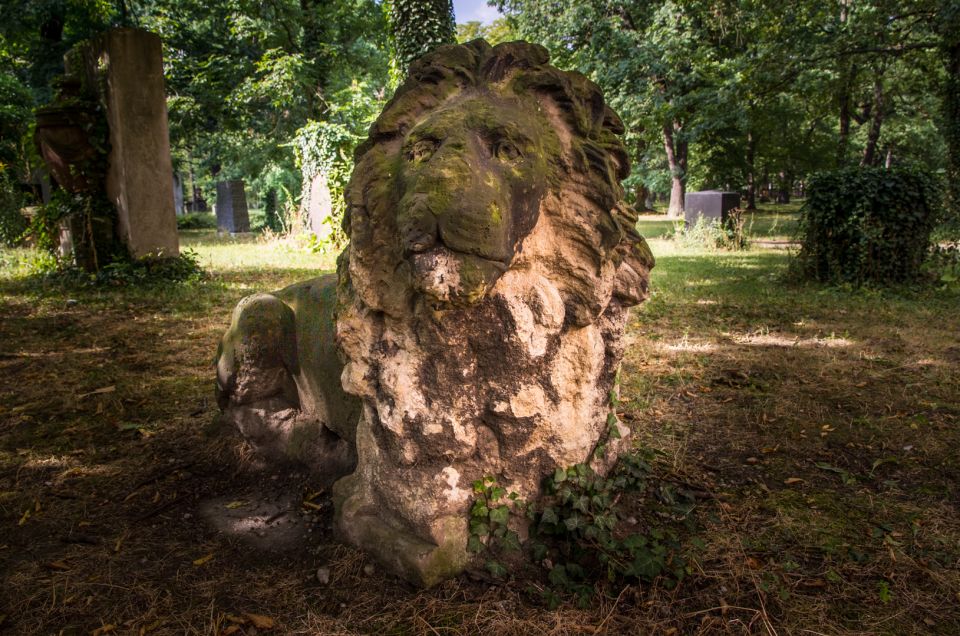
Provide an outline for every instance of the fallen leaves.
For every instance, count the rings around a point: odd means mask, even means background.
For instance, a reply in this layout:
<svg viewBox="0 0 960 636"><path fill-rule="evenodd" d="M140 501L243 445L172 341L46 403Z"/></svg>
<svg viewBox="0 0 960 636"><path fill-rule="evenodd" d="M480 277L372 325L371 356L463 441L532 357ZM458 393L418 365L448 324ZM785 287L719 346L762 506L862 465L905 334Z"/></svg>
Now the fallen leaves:
<svg viewBox="0 0 960 636"><path fill-rule="evenodd" d="M103 387L84 394L79 394L77 397L79 400L92 395L98 395L112 393L116 391L116 385L110 385L112 386Z"/></svg>
<svg viewBox="0 0 960 636"><path fill-rule="evenodd" d="M800 484L805 482L805 480L801 478L797 477L791 477L786 479L783 483L788 486Z"/></svg>
<svg viewBox="0 0 960 636"><path fill-rule="evenodd" d="M52 570L62 571L66 571L72 568L68 564L61 560L49 562L44 564L44 568L45 567Z"/></svg>
<svg viewBox="0 0 960 636"><path fill-rule="evenodd" d="M224 620L232 624L223 628L218 632L219 636L230 636L236 634L241 633L242 625L250 624L258 630L268 631L274 629L276 626L275 620L270 617L263 615L247 612L242 612L241 616L230 614L223 615Z"/></svg>
<svg viewBox="0 0 960 636"><path fill-rule="evenodd" d="M214 553L211 553L196 559L191 562L195 566L201 566L208 562L214 558Z"/></svg>
<svg viewBox="0 0 960 636"><path fill-rule="evenodd" d="M267 616L244 612L243 616L250 620L250 621L256 628L266 630L272 629L275 627L275 623L273 619Z"/></svg>

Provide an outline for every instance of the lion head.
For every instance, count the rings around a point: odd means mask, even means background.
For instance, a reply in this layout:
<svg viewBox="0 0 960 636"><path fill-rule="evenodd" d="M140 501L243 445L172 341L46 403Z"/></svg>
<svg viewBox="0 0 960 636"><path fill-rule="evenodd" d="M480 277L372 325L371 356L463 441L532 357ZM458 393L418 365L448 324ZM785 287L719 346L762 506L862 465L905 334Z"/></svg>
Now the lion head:
<svg viewBox="0 0 960 636"><path fill-rule="evenodd" d="M645 296L645 273L652 265L652 256L634 229L635 215L624 203L620 180L629 173L629 162L620 138L624 125L605 103L598 87L584 76L549 66L546 48L518 41L491 47L481 39L466 45L443 47L414 64L407 79L373 125L368 140L357 149L355 172L347 191L345 230L350 237L349 274L371 282L358 291L369 306L393 313L418 296L436 309L473 305L487 296L505 271L543 258L558 271L550 278L567 280L561 291L572 322L581 325L596 319L614 291L633 305ZM548 245L536 246L531 234L544 214L551 216ZM593 266L581 267L585 255Z"/></svg>

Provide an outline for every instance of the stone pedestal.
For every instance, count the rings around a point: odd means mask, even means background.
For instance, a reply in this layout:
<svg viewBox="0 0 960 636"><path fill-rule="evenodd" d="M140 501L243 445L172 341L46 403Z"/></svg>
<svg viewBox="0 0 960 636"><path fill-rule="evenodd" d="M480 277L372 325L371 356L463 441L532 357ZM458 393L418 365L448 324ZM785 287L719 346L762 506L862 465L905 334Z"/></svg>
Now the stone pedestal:
<svg viewBox="0 0 960 636"><path fill-rule="evenodd" d="M685 197L684 214L686 224L695 225L699 217L720 222L725 221L730 210L738 207L740 202L740 195L736 192L726 192L714 190L708 190L699 192L687 193Z"/></svg>
<svg viewBox="0 0 960 636"><path fill-rule="evenodd" d="M228 232L232 234L249 232L250 228L247 204L245 195L244 182L240 180L221 181L217 185L216 213L218 230L224 232Z"/></svg>
<svg viewBox="0 0 960 636"><path fill-rule="evenodd" d="M134 28L117 28L94 38L76 58L67 56L68 74L79 71L71 66L81 60L88 85L99 87L101 102L105 104L110 143L109 166L106 187L107 194L118 210L119 234L134 258L146 256L176 256L179 252L178 238L173 197L173 172L171 163L160 37L155 34Z"/></svg>

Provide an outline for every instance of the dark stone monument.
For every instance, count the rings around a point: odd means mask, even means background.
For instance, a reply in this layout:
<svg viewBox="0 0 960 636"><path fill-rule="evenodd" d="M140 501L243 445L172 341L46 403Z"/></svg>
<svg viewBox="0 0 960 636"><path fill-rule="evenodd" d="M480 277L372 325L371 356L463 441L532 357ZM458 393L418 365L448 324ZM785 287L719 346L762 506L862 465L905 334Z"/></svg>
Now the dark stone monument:
<svg viewBox="0 0 960 636"><path fill-rule="evenodd" d="M216 213L218 230L224 232L228 232L232 234L250 232L248 211L243 180L229 180L218 182L217 187Z"/></svg>
<svg viewBox="0 0 960 636"><path fill-rule="evenodd" d="M687 193L685 197L684 214L686 224L694 225L701 216L709 220L715 220L719 222L726 221L729 211L739 206L740 200L740 194L736 192L727 192L715 190L708 190L697 192Z"/></svg>

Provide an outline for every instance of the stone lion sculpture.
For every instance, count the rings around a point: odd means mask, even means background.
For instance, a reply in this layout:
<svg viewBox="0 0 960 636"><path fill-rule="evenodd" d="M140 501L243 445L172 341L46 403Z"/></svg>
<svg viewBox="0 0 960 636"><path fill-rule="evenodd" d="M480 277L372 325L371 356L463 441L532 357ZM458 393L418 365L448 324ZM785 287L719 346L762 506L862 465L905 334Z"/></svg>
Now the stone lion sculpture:
<svg viewBox="0 0 960 636"><path fill-rule="evenodd" d="M546 49L522 41L491 46L480 40L464 45L442 47L418 60L357 151L355 170L346 192L348 248L339 256L337 277L319 278L272 295L255 295L239 305L218 357L218 396L227 416L260 450L278 457L295 457L336 478L333 490L339 532L394 572L427 586L462 570L467 563L472 482L489 476L527 501L537 497L543 477L558 468L589 461L599 472L609 469L630 435L610 413L628 308L644 300L653 257L635 228L636 214L624 202L620 180L629 173L628 159L619 137L624 125L605 103L598 87L584 76L550 67ZM523 520L510 522L523 534Z"/></svg>

